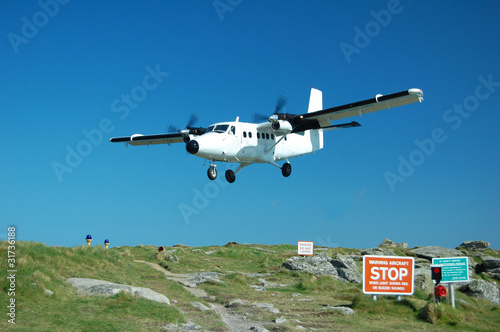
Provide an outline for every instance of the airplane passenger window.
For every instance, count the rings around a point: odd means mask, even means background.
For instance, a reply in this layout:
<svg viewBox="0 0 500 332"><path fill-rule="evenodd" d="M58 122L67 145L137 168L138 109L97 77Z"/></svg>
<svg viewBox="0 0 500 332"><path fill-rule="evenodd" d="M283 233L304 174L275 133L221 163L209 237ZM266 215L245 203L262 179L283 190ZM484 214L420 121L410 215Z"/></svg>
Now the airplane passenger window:
<svg viewBox="0 0 500 332"><path fill-rule="evenodd" d="M274 134L271 134L271 139L274 139Z"/></svg>
<svg viewBox="0 0 500 332"><path fill-rule="evenodd" d="M243 131L243 137L246 138L247 136L246 131Z"/></svg>
<svg viewBox="0 0 500 332"><path fill-rule="evenodd" d="M253 133L249 132L249 138L252 138L252 134Z"/></svg>
<svg viewBox="0 0 500 332"><path fill-rule="evenodd" d="M236 135L235 134L235 126L231 126L230 130L230 134Z"/></svg>
<svg viewBox="0 0 500 332"><path fill-rule="evenodd" d="M266 133L266 139L267 139L271 138L269 137L269 133Z"/></svg>
<svg viewBox="0 0 500 332"><path fill-rule="evenodd" d="M257 132L257 138L260 139L260 134L261 133Z"/></svg>

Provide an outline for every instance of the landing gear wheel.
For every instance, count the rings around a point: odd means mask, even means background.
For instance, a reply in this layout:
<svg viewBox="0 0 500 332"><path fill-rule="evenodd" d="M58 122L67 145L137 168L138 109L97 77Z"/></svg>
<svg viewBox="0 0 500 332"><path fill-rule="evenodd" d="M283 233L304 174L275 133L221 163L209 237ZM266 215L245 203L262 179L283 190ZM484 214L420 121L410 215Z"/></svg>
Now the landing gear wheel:
<svg viewBox="0 0 500 332"><path fill-rule="evenodd" d="M287 163L283 164L283 165L281 169L282 171L282 175L285 177L289 177L291 173L291 167L290 163Z"/></svg>
<svg viewBox="0 0 500 332"><path fill-rule="evenodd" d="M234 171L233 171L229 169L227 171L226 169L225 176L226 180L230 183L234 183L235 181L235 175Z"/></svg>
<svg viewBox="0 0 500 332"><path fill-rule="evenodd" d="M215 167L214 166L210 166L208 169L207 174L210 180L215 180L217 177L217 171Z"/></svg>

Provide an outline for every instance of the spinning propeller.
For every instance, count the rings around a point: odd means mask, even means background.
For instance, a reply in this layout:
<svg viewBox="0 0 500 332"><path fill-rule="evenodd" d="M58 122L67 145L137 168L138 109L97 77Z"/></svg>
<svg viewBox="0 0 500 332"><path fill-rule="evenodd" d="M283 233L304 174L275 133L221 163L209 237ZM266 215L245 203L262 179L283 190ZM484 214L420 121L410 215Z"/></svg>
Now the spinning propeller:
<svg viewBox="0 0 500 332"><path fill-rule="evenodd" d="M283 109L286 105L288 101L284 96L280 95L278 99L277 103L271 116L267 116L259 113L253 113L253 122L258 122L267 120L274 123L275 122L279 119L279 115Z"/></svg>
<svg viewBox="0 0 500 332"><path fill-rule="evenodd" d="M187 143L190 139L189 135L192 134L197 135L201 135L206 132L206 128L200 127L197 128L192 126L201 119L200 118L197 114L193 112L186 125L185 129L181 129L173 125L169 124L167 125L166 132L170 134L175 134L179 133L183 135L184 137L184 141Z"/></svg>

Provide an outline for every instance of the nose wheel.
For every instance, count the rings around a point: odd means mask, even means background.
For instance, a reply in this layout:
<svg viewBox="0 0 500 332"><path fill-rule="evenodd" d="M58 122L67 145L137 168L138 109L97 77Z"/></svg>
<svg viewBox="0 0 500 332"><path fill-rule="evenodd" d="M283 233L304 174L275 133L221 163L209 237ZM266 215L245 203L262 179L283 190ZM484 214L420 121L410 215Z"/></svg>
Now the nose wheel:
<svg viewBox="0 0 500 332"><path fill-rule="evenodd" d="M215 165L210 165L207 172L208 178L211 180L215 180L217 177L217 171L215 167Z"/></svg>

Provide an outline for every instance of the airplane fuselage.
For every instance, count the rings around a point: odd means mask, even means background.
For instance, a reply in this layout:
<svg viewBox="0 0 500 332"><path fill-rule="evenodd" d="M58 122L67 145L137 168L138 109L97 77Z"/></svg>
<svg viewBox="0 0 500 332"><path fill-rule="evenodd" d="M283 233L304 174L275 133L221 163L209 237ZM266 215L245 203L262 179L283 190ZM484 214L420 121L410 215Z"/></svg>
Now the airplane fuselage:
<svg viewBox="0 0 500 332"><path fill-rule="evenodd" d="M313 152L323 147L322 140L322 134L314 130L312 136L309 130L302 134L293 134L286 131L277 131L272 129L270 124L258 124L235 121L217 123L210 126L205 134L193 138L186 146L187 150L192 154L207 160L237 163L268 163L273 164L277 161L299 156Z"/></svg>

